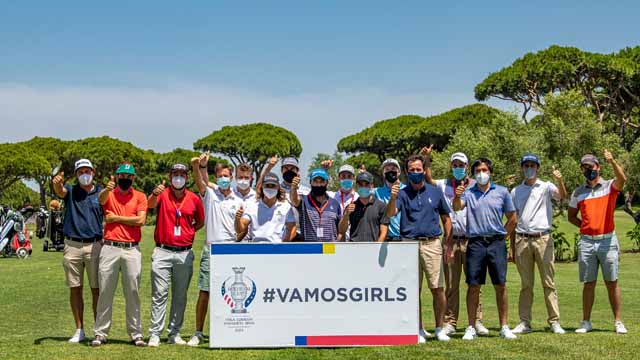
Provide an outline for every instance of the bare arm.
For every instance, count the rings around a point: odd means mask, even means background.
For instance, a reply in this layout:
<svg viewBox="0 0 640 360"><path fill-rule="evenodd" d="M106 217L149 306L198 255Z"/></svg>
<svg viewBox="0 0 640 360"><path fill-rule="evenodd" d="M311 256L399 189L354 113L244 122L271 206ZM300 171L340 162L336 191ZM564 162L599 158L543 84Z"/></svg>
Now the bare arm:
<svg viewBox="0 0 640 360"><path fill-rule="evenodd" d="M338 228L338 232L344 237L342 238L346 238L346 234L348 230L350 222L350 215L352 211L350 211L347 209L353 205L354 204L350 204L345 210L345 212L342 218L339 223Z"/></svg>
<svg viewBox="0 0 640 360"><path fill-rule="evenodd" d="M397 207L396 206L397 197L400 190L400 182L398 179L395 184L392 186L391 190L391 194L389 202L387 205L385 215L389 218L393 217L393 216L397 215L398 211Z"/></svg>
<svg viewBox="0 0 640 360"><path fill-rule="evenodd" d="M508 234L512 233L515 229L517 224L517 216L515 211L510 211L512 212L508 212L504 215L506 215L508 221L505 225L505 229L507 233Z"/></svg>
<svg viewBox="0 0 640 360"><path fill-rule="evenodd" d="M105 215L105 223L118 223L131 226L138 226L140 227L144 225L146 221L146 211L138 211L137 215L129 217L123 216L115 215L111 212L107 212Z"/></svg>
<svg viewBox="0 0 640 360"><path fill-rule="evenodd" d="M285 242L289 242L293 241L297 234L296 223L294 222L290 222L292 223L286 223L286 233L285 237L283 241Z"/></svg>
<svg viewBox="0 0 640 360"><path fill-rule="evenodd" d="M388 225L385 224L381 224L380 227L380 233L379 237L377 241L379 242L383 242L386 240L388 232Z"/></svg>
<svg viewBox="0 0 640 360"><path fill-rule="evenodd" d="M301 199L298 193L298 189L300 181L300 177L295 177L292 182L290 193L290 197L291 203L296 208L300 206Z"/></svg>
<svg viewBox="0 0 640 360"><path fill-rule="evenodd" d="M205 154L203 154L199 157L195 157L191 159L192 168L194 176L194 181L198 189L199 195L204 196L207 188L207 184L201 173L200 168L200 164L204 161L208 160L208 156Z"/></svg>
<svg viewBox="0 0 640 360"><path fill-rule="evenodd" d="M248 230L248 226L250 222L248 219L244 218L240 218L236 217L234 225L235 225L236 237L236 241L240 241L246 237Z"/></svg>
<svg viewBox="0 0 640 360"><path fill-rule="evenodd" d="M568 220L569 222L577 227L581 227L581 221L578 217L578 209L576 208L569 207L568 210Z"/></svg>

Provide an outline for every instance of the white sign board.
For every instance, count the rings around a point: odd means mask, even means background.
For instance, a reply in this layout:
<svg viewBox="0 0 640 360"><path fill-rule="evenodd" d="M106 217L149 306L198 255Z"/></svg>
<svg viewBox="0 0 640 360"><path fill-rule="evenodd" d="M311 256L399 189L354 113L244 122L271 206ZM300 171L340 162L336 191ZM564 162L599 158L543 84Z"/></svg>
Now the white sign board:
<svg viewBox="0 0 640 360"><path fill-rule="evenodd" d="M210 347L218 348L273 347L317 347L395 345L418 343L418 244L414 242L388 243L373 243L236 243L214 244L211 248L210 304L211 310L210 322L211 334Z"/></svg>

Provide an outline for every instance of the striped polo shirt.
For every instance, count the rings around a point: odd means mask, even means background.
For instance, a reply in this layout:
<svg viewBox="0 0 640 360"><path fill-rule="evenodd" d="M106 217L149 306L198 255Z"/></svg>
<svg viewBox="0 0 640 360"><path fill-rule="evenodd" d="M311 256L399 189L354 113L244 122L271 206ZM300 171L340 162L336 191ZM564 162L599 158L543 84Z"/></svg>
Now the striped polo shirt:
<svg viewBox="0 0 640 360"><path fill-rule="evenodd" d="M338 225L342 217L342 213L339 202L334 199L327 196L325 200L322 204L318 204L312 199L311 195L305 195L302 199L298 208L299 214L299 220L301 227L301 233L304 241L319 242L333 242L337 241L338 229Z"/></svg>
<svg viewBox="0 0 640 360"><path fill-rule="evenodd" d="M601 178L592 188L586 182L578 187L573 193L569 205L572 208L580 210L581 220L580 234L594 236L607 234L613 232L615 228L614 223L614 212L619 189L614 188L614 180L605 180Z"/></svg>

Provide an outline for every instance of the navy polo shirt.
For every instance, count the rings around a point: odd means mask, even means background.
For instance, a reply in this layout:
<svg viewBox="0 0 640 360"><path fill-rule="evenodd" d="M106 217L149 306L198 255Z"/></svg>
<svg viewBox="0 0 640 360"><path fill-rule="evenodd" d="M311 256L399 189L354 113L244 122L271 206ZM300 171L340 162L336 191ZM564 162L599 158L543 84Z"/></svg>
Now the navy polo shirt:
<svg viewBox="0 0 640 360"><path fill-rule="evenodd" d="M67 193L64 199L64 222L63 231L65 236L69 238L90 239L88 238L102 237L103 231L103 210L98 198L101 190L101 186L95 185L92 191L88 193L78 184L74 185L65 185Z"/></svg>
<svg viewBox="0 0 640 360"><path fill-rule="evenodd" d="M396 207L401 215L400 220L400 236L403 238L436 237L442 235L442 230L440 226L440 215L448 215L451 211L447 203L441 190L430 184L424 183L423 187L416 191L410 186L401 189L397 196Z"/></svg>

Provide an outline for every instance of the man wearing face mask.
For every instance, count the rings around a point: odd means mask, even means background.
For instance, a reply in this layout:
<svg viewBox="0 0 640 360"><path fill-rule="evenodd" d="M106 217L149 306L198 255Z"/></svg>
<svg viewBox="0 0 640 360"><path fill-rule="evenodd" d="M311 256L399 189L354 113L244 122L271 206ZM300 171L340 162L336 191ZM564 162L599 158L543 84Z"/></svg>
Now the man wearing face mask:
<svg viewBox="0 0 640 360"><path fill-rule="evenodd" d="M256 202L256 191L250 187L253 180L253 169L249 164L243 163L238 165L236 169L236 186L234 190L235 195L243 200L245 206L252 202Z"/></svg>
<svg viewBox="0 0 640 360"><path fill-rule="evenodd" d="M458 186L462 185L466 188L475 185L475 180L471 179L467 176L468 166L468 158L463 152L455 152L450 159L450 167L452 175L449 179L431 180L433 185L437 187L442 191L451 210L450 215L452 220L453 234L453 240L450 261L444 265L445 285L445 293L447 300L447 309L445 313L445 325L443 329L447 335L455 334L459 315L459 303L460 283L466 258L466 252L468 240L466 236L466 210L457 211L453 211L453 201L455 197L455 193ZM476 319L475 328L477 333L481 335L485 335L489 332L482 322L482 306L479 302Z"/></svg>
<svg viewBox="0 0 640 360"><path fill-rule="evenodd" d="M197 346L203 341L203 331L209 299L210 265L210 244L220 242L236 242L236 236L234 222L236 212L243 207L243 200L237 197L231 188L233 177L232 167L222 163L216 164L215 170L216 178L216 183L212 188L208 186L207 164L209 159L209 153L195 157L191 160L194 176L194 180L204 204L205 218L206 242L202 249L198 281L199 293L196 309L196 331L186 345Z"/></svg>
<svg viewBox="0 0 640 360"><path fill-rule="evenodd" d="M384 161L381 166L384 184L382 187L379 187L374 190L374 194L375 198L380 200L386 204L389 203L391 196L391 189L400 177L400 166L397 160L390 158ZM400 213L390 218L390 223L389 223L387 239L389 241L400 241L400 224L401 214ZM406 185L400 182L400 190L404 189Z"/></svg>
<svg viewBox="0 0 640 360"><path fill-rule="evenodd" d="M342 240L342 235L338 233L339 223L342 217L342 213L339 202L334 199L327 196L327 188L329 176L325 168L313 169L310 176L311 190L310 194L301 197L298 192L298 186L300 181L299 177L294 178L292 182L291 193L291 203L297 208L300 215L301 233L303 241L312 242L333 242Z"/></svg>
<svg viewBox="0 0 640 360"><path fill-rule="evenodd" d="M580 280L583 284L583 320L579 328L574 331L580 334L589 332L593 329L590 319L592 310L599 267L601 268L614 318L614 329L617 334L626 334L627 330L621 320L621 298L618 280L619 243L615 231L614 214L618 192L622 191L626 181L626 176L622 168L614 159L612 154L605 148L604 155L607 162L612 166L615 176L615 180L604 180L600 175L601 167L599 161L594 155L588 154L581 159L581 169L586 179L585 183L577 188L572 194L569 206L568 215L569 222L580 228L581 239L578 243L579 258L578 259Z"/></svg>
<svg viewBox="0 0 640 360"><path fill-rule="evenodd" d="M274 243L287 242L291 241L296 235L295 214L292 207L286 199L283 192L280 191L279 178L273 173L269 173L264 176L260 186L257 190L260 201L249 204L246 209L241 209L236 212L235 225L238 241L243 240L248 233L250 237L248 241L253 242L270 242Z"/></svg>
<svg viewBox="0 0 640 360"><path fill-rule="evenodd" d="M168 343L183 345L187 343L180 336L187 299L187 293L192 276L194 255L192 249L196 231L204 226L204 210L202 202L198 196L186 188L188 177L188 168L182 164L174 164L171 169L169 175L170 184L169 188L165 188L165 181L156 187L148 200L149 209L157 209L157 217L154 238L156 245L152 257L151 275L152 293L151 316L151 325L149 331L149 347L156 347L160 346L160 337L164 328L169 291L172 287L172 303L169 316Z"/></svg>
<svg viewBox="0 0 640 360"><path fill-rule="evenodd" d="M358 199L345 208L343 219L340 223L340 231L344 239L349 231L350 240L356 242L370 242L375 241L382 242L386 240L387 233L388 229L389 219L386 215L386 204L377 199L373 196L373 176L369 173L365 171L358 174L356 178Z"/></svg>
<svg viewBox="0 0 640 360"><path fill-rule="evenodd" d="M466 281L468 285L467 298L467 312L469 323L462 340L474 340L478 335L475 328L481 286L485 284L487 269L495 289L500 323L501 327L500 336L506 339L517 339L508 326L508 296L506 284L507 266L507 254L505 237L515 229L517 219L514 205L508 189L489 181L494 169L491 162L488 158L479 158L472 163L471 172L475 176L476 184L468 188L462 185L457 187L453 204L455 212L466 208L467 214L467 235L468 239L465 267ZM508 219L507 225L502 224L503 215Z"/></svg>
<svg viewBox="0 0 640 360"><path fill-rule="evenodd" d="M64 184L64 171L57 174L53 180L53 187L55 194L65 202L63 231L66 238L63 260L67 286L70 290L70 304L76 327L76 331L69 343L78 343L85 340L83 317L84 310L83 293L84 273L86 268L93 300L92 307L95 321L97 301L99 296L98 275L98 266L102 235L103 210L98 200L98 196L102 188L93 184L94 168L90 161L86 159L80 159L75 164L75 175L78 182L72 186Z"/></svg>
<svg viewBox="0 0 640 360"><path fill-rule="evenodd" d="M135 175L135 169L133 164L120 164L116 171L117 183L113 176L99 196L99 200L105 214L105 223L103 247L100 254L99 271L99 282L100 294L97 309L97 316L94 328L95 338L90 345L99 346L106 342L111 325L113 299L120 273L122 273L123 291L125 296L127 332L136 346L146 346L144 341L140 313L140 299L139 294L142 260L139 244L141 237L141 227L145 224L148 205L146 195L132 188Z"/></svg>
<svg viewBox="0 0 640 360"><path fill-rule="evenodd" d="M525 154L520 162L524 177L523 183L512 189L511 193L518 217L518 221L515 234L511 232L510 258L515 260L521 280L521 289L519 299L519 308L520 322L513 330L514 334L531 333L531 324L533 299L534 269L537 263L540 274L544 292L544 297L548 315L548 322L552 331L556 334L565 334L559 322L559 313L558 298L554 280L554 242L550 235L553 218L552 198L559 202L568 197L562 178L562 174L553 167L553 175L558 185L538 179L537 175L540 167L540 160L535 154Z"/></svg>
<svg viewBox="0 0 640 360"><path fill-rule="evenodd" d="M346 207L355 202L358 198L358 194L354 190L355 169L351 165L345 164L340 167L338 173L338 178L340 182L340 189L335 192L329 191L328 195L340 203L341 210L344 214ZM348 231L343 235L345 236L344 241L350 241L350 232Z"/></svg>
<svg viewBox="0 0 640 360"><path fill-rule="evenodd" d="M450 209L442 193L439 189L425 181L425 168L431 166L422 155L413 155L408 158L405 168L410 185L401 190L399 181L394 184L391 190L391 197L386 210L387 218L401 213L400 234L403 241L419 241L419 277L420 289L422 288L423 278L426 274L427 284L433 296L433 308L436 326L435 335L439 341L446 341L451 340L443 330L446 301L444 290L443 260L444 256L443 243L449 248L451 244L452 227L449 215ZM423 328L422 316L420 316L420 341L424 342L429 335ZM440 226L441 221L444 231Z"/></svg>

